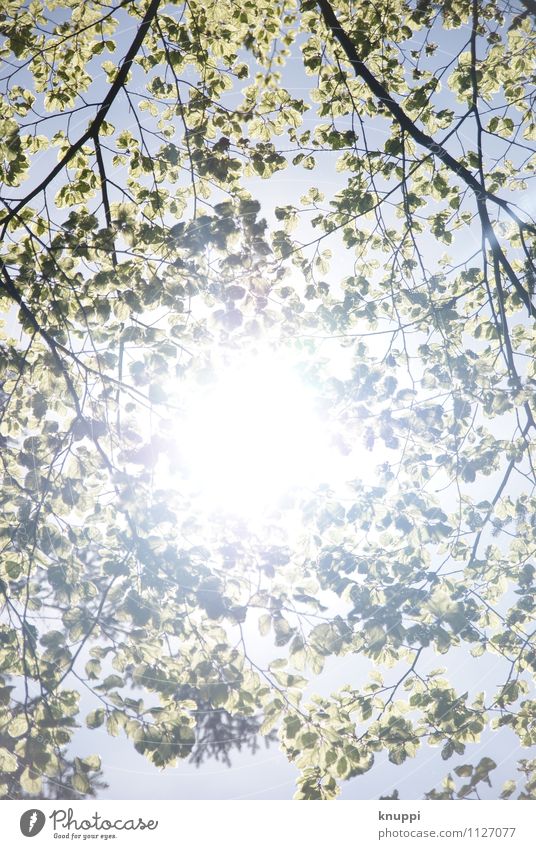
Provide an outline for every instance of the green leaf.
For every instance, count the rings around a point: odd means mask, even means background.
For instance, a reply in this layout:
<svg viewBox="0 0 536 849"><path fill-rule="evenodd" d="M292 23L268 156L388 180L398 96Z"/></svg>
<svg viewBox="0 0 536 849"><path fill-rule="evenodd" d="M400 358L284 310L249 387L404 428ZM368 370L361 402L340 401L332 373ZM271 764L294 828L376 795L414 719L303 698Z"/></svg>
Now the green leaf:
<svg viewBox="0 0 536 849"><path fill-rule="evenodd" d="M21 775L20 781L22 789L34 796L38 795L41 791L42 785L41 777L38 772L30 767L26 767L23 771Z"/></svg>
<svg viewBox="0 0 536 849"><path fill-rule="evenodd" d="M103 708L97 708L89 713L86 718L86 723L89 728L95 728L99 727L103 724L105 715Z"/></svg>
<svg viewBox="0 0 536 849"><path fill-rule="evenodd" d="M20 714L12 720L9 724L7 728L8 732L11 737L16 738L26 734L29 730L29 726L26 717Z"/></svg>
<svg viewBox="0 0 536 849"><path fill-rule="evenodd" d="M86 776L80 773L75 773L72 779L72 785L75 790L79 793L84 795L88 792L90 787L89 782Z"/></svg>
<svg viewBox="0 0 536 849"><path fill-rule="evenodd" d="M8 773L11 773L16 771L18 767L18 760L16 756L4 747L0 747L0 771Z"/></svg>

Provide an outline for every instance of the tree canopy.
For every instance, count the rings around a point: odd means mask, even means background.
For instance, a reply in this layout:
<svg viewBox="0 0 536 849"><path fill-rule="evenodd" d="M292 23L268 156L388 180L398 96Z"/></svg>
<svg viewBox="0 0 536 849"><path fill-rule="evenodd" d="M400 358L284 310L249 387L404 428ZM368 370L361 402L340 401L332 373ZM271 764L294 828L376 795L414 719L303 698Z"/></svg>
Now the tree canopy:
<svg viewBox="0 0 536 849"><path fill-rule="evenodd" d="M399 766L430 745L445 762L445 780L428 798L470 798L494 778L493 741L476 763L470 747L498 728L527 750L506 784L489 791L498 798L536 797L535 598L534 333L535 234L534 3L505 0L361 0L124 1L5 0L0 16L2 68L0 74L0 297L5 312L1 341L0 443L3 481L0 526L0 766L3 796L40 795L63 779L75 794L87 795L101 778L99 754L82 760L69 744L78 723L126 736L153 764L164 767L192 754L200 731L220 716L272 735L299 772L295 799L332 799L346 780L374 769L384 753ZM192 407L245 364L263 361L282 384L285 370L294 377L284 403L290 411L298 383L310 401L310 425L274 412L264 377L246 391L269 424L260 434L246 410L235 421L222 408L190 422ZM291 465L302 439L313 469L317 457L313 416L330 446L333 467L272 493L262 477L275 455ZM223 498L212 504L192 469L193 443L199 424L209 468L224 459ZM495 676L484 692L450 675L461 654L470 669L478 658L495 657ZM354 672L331 693L322 689L323 668L342 655L355 657ZM235 475L246 503L257 484L262 498L254 514L224 501ZM95 708L80 715L80 692L90 692ZM274 432L279 442L274 455L265 452ZM269 458L259 473L254 452Z"/></svg>

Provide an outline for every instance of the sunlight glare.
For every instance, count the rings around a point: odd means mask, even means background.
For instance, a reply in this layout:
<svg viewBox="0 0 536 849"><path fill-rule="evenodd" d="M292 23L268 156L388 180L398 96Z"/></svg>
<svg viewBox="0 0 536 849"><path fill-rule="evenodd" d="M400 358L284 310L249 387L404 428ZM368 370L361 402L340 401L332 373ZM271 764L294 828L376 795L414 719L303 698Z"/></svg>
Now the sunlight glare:
<svg viewBox="0 0 536 849"><path fill-rule="evenodd" d="M274 506L278 500L294 488L316 486L328 472L330 457L329 442L325 427L316 409L314 391L300 378L293 366L276 359L258 357L225 371L216 382L201 390L191 404L187 418L186 449L191 482L205 502L218 510L249 514Z"/></svg>

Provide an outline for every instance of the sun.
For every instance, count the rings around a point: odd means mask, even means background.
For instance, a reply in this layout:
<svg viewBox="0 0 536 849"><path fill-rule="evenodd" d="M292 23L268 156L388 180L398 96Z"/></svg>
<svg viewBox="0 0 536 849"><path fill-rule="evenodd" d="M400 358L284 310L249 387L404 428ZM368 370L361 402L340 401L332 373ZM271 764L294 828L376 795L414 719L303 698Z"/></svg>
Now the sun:
<svg viewBox="0 0 536 849"><path fill-rule="evenodd" d="M274 507L282 498L299 489L314 487L328 474L333 451L313 386L303 378L297 367L282 357L257 355L223 369L214 381L192 393L188 403L181 441L190 483L197 496L210 506L220 511L248 515Z"/></svg>

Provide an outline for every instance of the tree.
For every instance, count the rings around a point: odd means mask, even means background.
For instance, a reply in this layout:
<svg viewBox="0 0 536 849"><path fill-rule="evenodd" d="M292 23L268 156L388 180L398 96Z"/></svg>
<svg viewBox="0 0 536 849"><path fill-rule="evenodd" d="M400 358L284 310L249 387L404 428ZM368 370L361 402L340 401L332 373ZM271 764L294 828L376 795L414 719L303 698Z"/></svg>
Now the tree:
<svg viewBox="0 0 536 849"><path fill-rule="evenodd" d="M297 799L333 798L343 781L372 769L379 752L401 765L425 746L434 746L466 783L459 787L450 771L434 799L474 795L496 765L490 756L465 764L464 752L490 728L507 727L525 748L535 746L534 500L534 222L527 189L534 177L533 4L477 0L419 0L264 2L129 0L114 4L9 0L3 5L1 289L7 319L2 343L2 446L0 767L8 796L14 773L23 793L41 794L41 775L54 779L79 717L79 691L90 689L97 705L82 721L129 737L136 749L162 768L193 752L199 704L278 735L281 748L299 769ZM206 508L188 485L187 400L223 372L227 362L268 350L281 354L296 366L353 477L342 486L327 479L314 489L295 487L248 527L240 513ZM458 690L450 679L450 656L461 647L467 659L496 655L495 691ZM362 657L356 676L330 695L315 694L315 682L330 657ZM524 786L509 779L501 795L534 798L535 760L521 759ZM351 457L380 459L374 481L358 480ZM91 764L76 760L73 790L86 793ZM288 173L308 185L300 198L284 186ZM245 430L229 449L228 476L232 470ZM258 644L273 643L271 661L258 660ZM436 653L444 656L447 671L431 668Z"/></svg>

